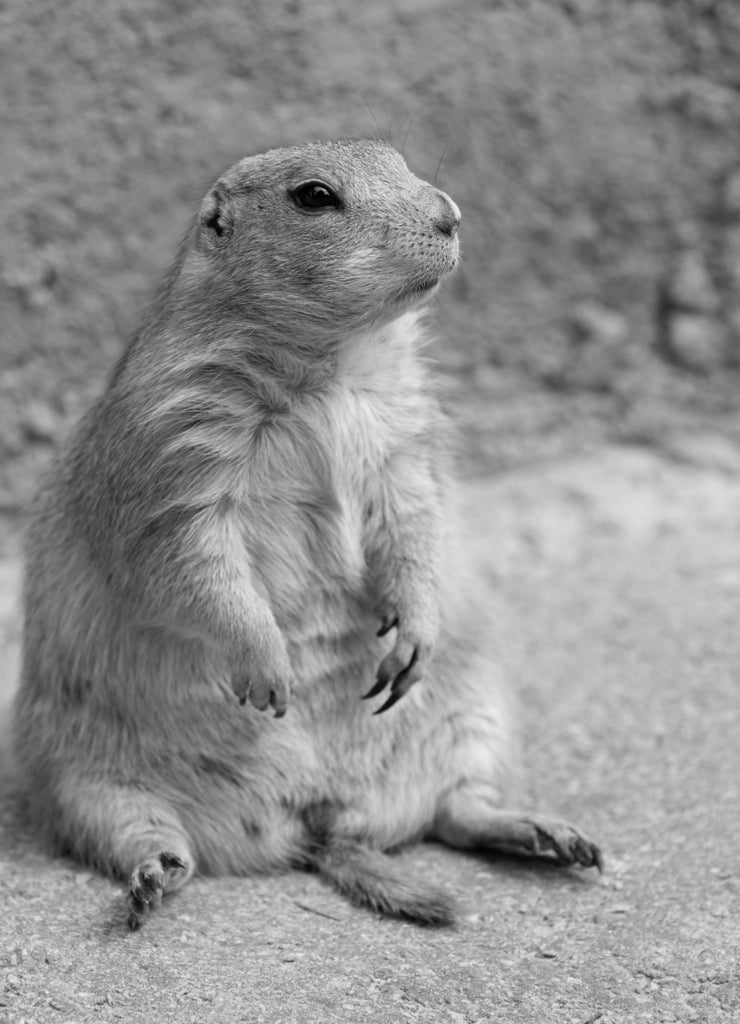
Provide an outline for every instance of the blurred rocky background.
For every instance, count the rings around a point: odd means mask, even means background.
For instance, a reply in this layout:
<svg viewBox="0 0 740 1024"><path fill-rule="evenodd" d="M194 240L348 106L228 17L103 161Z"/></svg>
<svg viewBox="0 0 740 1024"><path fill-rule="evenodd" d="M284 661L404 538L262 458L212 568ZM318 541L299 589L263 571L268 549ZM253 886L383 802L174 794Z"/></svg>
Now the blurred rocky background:
<svg viewBox="0 0 740 1024"><path fill-rule="evenodd" d="M467 470L488 471L597 445L605 438L660 444L695 431L735 436L740 362L740 4L735 0L443 0L261 0L224 0L207 5L195 0L11 0L0 5L1 146L0 165L0 510L18 517L53 446L100 388L146 303L203 191L218 172L244 154L311 138L380 134L403 150L412 169L451 193L463 210L464 263L437 303L438 357L447 376L451 403L460 413Z"/></svg>

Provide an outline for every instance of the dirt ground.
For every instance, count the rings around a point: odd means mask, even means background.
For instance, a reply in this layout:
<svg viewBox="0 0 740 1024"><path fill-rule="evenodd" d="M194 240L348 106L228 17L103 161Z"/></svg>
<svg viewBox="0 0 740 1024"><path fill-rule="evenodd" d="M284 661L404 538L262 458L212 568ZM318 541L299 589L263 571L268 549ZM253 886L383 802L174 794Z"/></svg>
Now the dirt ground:
<svg viewBox="0 0 740 1024"><path fill-rule="evenodd" d="M676 439L671 457L636 448L605 448L596 454L467 484L465 503L495 609L491 623L525 704L533 804L577 821L604 845L606 874L538 868L511 860L464 855L430 845L401 853L409 869L437 880L457 896L462 912L457 930L433 930L381 919L349 906L313 876L294 873L282 878L197 880L176 896L137 934L126 933L121 888L66 861L50 861L33 843L7 794L0 805L0 1022L266 1022L477 1022L557 1024L740 1021L739 932L740 771L737 618L740 599L740 450L721 437ZM12 690L17 659L17 560L0 567L4 708Z"/></svg>

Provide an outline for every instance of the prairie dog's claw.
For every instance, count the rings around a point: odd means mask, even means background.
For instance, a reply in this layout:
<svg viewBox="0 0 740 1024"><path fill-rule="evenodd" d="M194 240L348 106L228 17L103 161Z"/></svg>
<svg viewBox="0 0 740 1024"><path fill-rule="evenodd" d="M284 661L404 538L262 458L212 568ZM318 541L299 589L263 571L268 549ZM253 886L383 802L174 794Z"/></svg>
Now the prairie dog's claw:
<svg viewBox="0 0 740 1024"><path fill-rule="evenodd" d="M391 693L383 706L374 713L378 714L387 710L406 694L414 684L421 678L422 672L418 664L419 656L419 649L409 641L400 637L393 649L383 660L378 669L376 683L364 697L368 698L376 696L389 684L391 684Z"/></svg>
<svg viewBox="0 0 740 1024"><path fill-rule="evenodd" d="M165 869L171 869L176 868L184 870L187 869L187 864L181 857L169 852L164 851L160 854L160 858L162 865Z"/></svg>
<svg viewBox="0 0 740 1024"><path fill-rule="evenodd" d="M129 889L127 901L128 909L128 925L131 930L138 930L147 914L161 902L167 881L168 873L175 870L187 870L187 863L176 854L164 851L152 856L137 866L129 881Z"/></svg>
<svg viewBox="0 0 740 1024"><path fill-rule="evenodd" d="M381 625L376 634L379 638L385 636L390 630L398 625L398 616L394 614L391 613L383 615Z"/></svg>
<svg viewBox="0 0 740 1024"><path fill-rule="evenodd" d="M398 691L392 691L390 695L383 705L372 713L378 715L390 709L401 697L402 693Z"/></svg>
<svg viewBox="0 0 740 1024"><path fill-rule="evenodd" d="M378 678L372 687L362 698L364 700L370 699L376 696L384 689L387 684L387 680Z"/></svg>
<svg viewBox="0 0 740 1024"><path fill-rule="evenodd" d="M576 827L556 819L533 817L528 822L534 831L533 841L534 853L539 856L552 856L556 863L563 866L578 864L586 868L594 867L602 874L604 865L602 852L598 846L579 831Z"/></svg>
<svg viewBox="0 0 740 1024"><path fill-rule="evenodd" d="M258 711L265 711L272 706L276 718L282 717L286 713L290 690L290 684L283 680L267 680L265 677L245 678L232 686L241 706L245 705L248 700Z"/></svg>
<svg viewBox="0 0 740 1024"><path fill-rule="evenodd" d="M278 692L271 690L269 701L274 710L274 717L279 718L283 717L287 709L287 705L289 688L285 686L282 692Z"/></svg>

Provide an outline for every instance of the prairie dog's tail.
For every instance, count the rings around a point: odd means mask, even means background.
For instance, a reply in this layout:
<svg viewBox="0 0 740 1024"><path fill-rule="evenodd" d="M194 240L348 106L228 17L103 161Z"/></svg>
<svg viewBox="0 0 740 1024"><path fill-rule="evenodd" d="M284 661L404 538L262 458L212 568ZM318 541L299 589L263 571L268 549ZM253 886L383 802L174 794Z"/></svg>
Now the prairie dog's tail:
<svg viewBox="0 0 740 1024"><path fill-rule="evenodd" d="M366 906L381 913L432 925L449 925L455 923L454 903L450 896L435 886L417 882L395 864L391 856L371 848L355 840L332 837L312 850L311 862L318 872L328 880L355 905Z"/></svg>

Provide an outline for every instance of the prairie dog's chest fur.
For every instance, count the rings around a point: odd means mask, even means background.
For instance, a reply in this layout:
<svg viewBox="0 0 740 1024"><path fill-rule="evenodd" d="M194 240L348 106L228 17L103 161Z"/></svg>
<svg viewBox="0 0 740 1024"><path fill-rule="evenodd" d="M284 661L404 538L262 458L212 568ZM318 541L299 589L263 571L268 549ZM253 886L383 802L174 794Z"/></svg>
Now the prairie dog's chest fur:
<svg viewBox="0 0 740 1024"><path fill-rule="evenodd" d="M354 601L363 604L372 599L372 580L367 563L367 548L374 543L394 500L394 485L387 470L399 457L408 460L410 467L428 457L429 432L434 426L435 402L417 353L421 331L417 315L409 314L381 330L356 336L342 350L334 381L319 393L302 399L285 419L271 425L257 443L255 475L248 482L243 519L247 545L256 571L270 597L279 619L306 621L323 602L337 600L333 615L356 614Z"/></svg>

